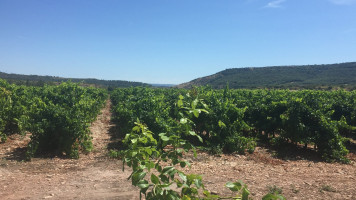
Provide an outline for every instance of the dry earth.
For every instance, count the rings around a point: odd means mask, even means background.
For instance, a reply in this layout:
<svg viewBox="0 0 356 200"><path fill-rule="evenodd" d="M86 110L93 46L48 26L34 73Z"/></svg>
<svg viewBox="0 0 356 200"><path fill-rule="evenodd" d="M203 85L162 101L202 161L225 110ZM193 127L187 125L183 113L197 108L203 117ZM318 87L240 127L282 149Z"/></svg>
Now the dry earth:
<svg viewBox="0 0 356 200"><path fill-rule="evenodd" d="M107 146L113 142L110 132L113 127L110 121L110 101L92 125L91 129L93 136L94 151L87 155L83 155L77 160L54 157L55 158L36 158L29 162L22 162L21 159L29 139L28 135L20 141L20 136L14 135L5 143L0 145L0 199L123 199L139 199L138 192L127 179L129 171L121 172L122 162L107 157ZM275 159L269 149L258 147L254 153L246 156L234 155L211 156L203 152L198 153L198 157L194 158L191 154L186 155L186 159L192 163L192 169L186 169L187 172L202 174L205 186L211 191L226 196L232 195L223 185L228 181L241 180L247 184L253 199L259 199L268 192L270 188L280 189L287 199L356 199L356 174L355 153L350 154L351 164L325 163L312 158L294 157L296 158Z"/></svg>
<svg viewBox="0 0 356 200"><path fill-rule="evenodd" d="M197 158L190 156L190 160L192 163L192 168L186 171L191 173L202 174L205 181L205 186L211 191L228 196L233 194L229 190L224 188L224 184L229 181L234 182L241 179L248 187L251 193L252 199L260 199L273 188L277 188L281 189L283 195L288 199L338 199L343 200L347 199L352 200L356 200L356 166L354 161L350 165L303 160L283 160L273 158L269 152L263 148L257 148L253 154L244 156L238 155L234 155L210 156L205 153L199 153Z"/></svg>

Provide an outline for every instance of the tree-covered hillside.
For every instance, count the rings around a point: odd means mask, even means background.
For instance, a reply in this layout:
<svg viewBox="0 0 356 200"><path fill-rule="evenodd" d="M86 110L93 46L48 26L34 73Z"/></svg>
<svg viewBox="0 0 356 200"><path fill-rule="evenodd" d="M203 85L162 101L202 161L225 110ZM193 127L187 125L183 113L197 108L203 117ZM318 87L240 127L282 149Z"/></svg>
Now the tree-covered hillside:
<svg viewBox="0 0 356 200"><path fill-rule="evenodd" d="M199 78L187 83L183 83L177 87L188 88L195 86L209 85L214 88L223 88L229 83L230 88L286 88L295 89L304 88L315 89L340 88L356 89L356 62L350 62L348 63L317 65L291 66L257 67L249 68L239 68L227 69L210 76Z"/></svg>
<svg viewBox="0 0 356 200"><path fill-rule="evenodd" d="M104 80L92 79L66 78L51 76L26 75L18 74L10 74L2 72L0 72L0 78L5 79L9 82L12 83L23 85L30 85L41 86L45 83L47 84L51 84L63 82L71 80L72 82L79 83L101 87L113 87L111 88L122 87L149 86L149 84L147 84L139 82L123 81L119 80Z"/></svg>

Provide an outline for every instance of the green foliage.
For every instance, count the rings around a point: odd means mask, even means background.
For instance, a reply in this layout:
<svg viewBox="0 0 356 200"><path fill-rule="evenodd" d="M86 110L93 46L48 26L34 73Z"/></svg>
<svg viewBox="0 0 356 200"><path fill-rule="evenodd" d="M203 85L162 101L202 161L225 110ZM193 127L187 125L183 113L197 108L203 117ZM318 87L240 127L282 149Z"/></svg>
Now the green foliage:
<svg viewBox="0 0 356 200"><path fill-rule="evenodd" d="M29 111L28 107L30 106L28 97L29 98L31 97L25 87L20 87L13 85L8 84L6 81L0 79L0 133L1 141L5 142L7 138L7 135L14 133L19 133L23 134L28 126L29 124Z"/></svg>
<svg viewBox="0 0 356 200"><path fill-rule="evenodd" d="M246 108L237 108L235 99L228 97L229 93L227 88L224 98L220 98L220 93L203 89L196 88L192 90L173 90L142 88L129 88L127 89L117 89L111 95L112 101L114 106L113 110L115 114L114 119L118 125L120 133L128 132L133 123L138 119L148 126L155 133L165 132L170 135L190 130L193 124L193 131L188 132L192 134L181 136L185 139L189 140L194 144L208 146L219 147L226 152L233 152L238 151L242 153L246 151L253 152L256 144L255 139L248 134L250 127L243 119ZM156 139L159 137L154 135ZM204 140L203 144L200 142Z"/></svg>
<svg viewBox="0 0 356 200"><path fill-rule="evenodd" d="M43 87L45 85L57 85L57 83L61 83L70 81L74 83L78 83L82 85L88 86L89 85L101 87L111 89L109 88L124 87L132 87L145 86L149 86L149 84L144 84L146 83L128 81L112 80L85 79L73 78L66 78L50 76L27 75L17 74L10 74L2 72L0 72L0 78L2 79L6 79L8 82L13 83L18 85L33 86Z"/></svg>
<svg viewBox="0 0 356 200"><path fill-rule="evenodd" d="M92 149L91 138L89 130L90 123L95 119L107 96L104 90L92 88L85 88L71 82L63 83L57 86L30 87L11 85L0 79L0 137L4 143L8 134L31 132L31 140L28 146L27 157L29 159L39 152L50 152L60 154L64 153L69 157L77 158L80 150L87 152Z"/></svg>
<svg viewBox="0 0 356 200"><path fill-rule="evenodd" d="M344 147L345 137L355 136L356 115L355 106L356 92L336 91L329 92L305 90L299 91L275 90L232 90L227 87L223 90L214 90L208 87L194 88L190 90L172 89L156 89L139 87L112 90L111 97L113 104L114 120L118 125L120 134L131 132L125 137L124 144L128 150L120 153L112 151L112 157L123 157L128 165L134 169L133 184L141 188L143 194L150 192L155 195L177 195L167 184L173 182L181 190L179 194L181 198L187 198L183 195L197 196L201 190L208 198L216 198L205 190L198 175L183 176L176 166L185 167L190 164L182 159L184 152L195 149L192 144L201 146L215 152L225 152L252 153L258 141L277 145L285 143L309 145L314 145L318 153L327 161L349 162L345 156L349 151ZM58 86L29 87L12 85L0 79L0 137L3 142L9 134L31 132L32 136L27 153L29 158L41 152L63 153L71 157L78 157L79 151L88 151L92 150L91 137L88 127L97 115L107 96L103 90L92 88L85 88L73 83L64 83ZM239 195L246 194L241 187ZM162 166L169 166L174 168L166 168Z"/></svg>
<svg viewBox="0 0 356 200"><path fill-rule="evenodd" d="M173 120L170 116L173 111L170 105L174 105L172 101L174 99L167 99L173 94L168 94L168 90L155 90L148 88L144 88L138 87L136 88L118 89L114 90L111 94L111 98L114 106L113 110L115 114L113 119L118 125L120 131L124 133L129 132L135 121L139 119L149 126L152 131L157 133L164 132L170 132L170 127L176 127L177 122ZM170 92L170 93L174 93L174 90Z"/></svg>
<svg viewBox="0 0 356 200"><path fill-rule="evenodd" d="M255 138L250 138L242 136L231 136L233 137L229 137L225 142L225 151L230 152L237 152L240 154L244 154L246 149L248 152L249 153L253 153L257 144L254 139Z"/></svg>
<svg viewBox="0 0 356 200"><path fill-rule="evenodd" d="M202 86L209 85L215 89L223 89L228 82L230 88L238 89L245 88L254 89L258 88L293 89L319 89L330 90L334 88L342 88L353 89L356 85L356 62L351 62L349 63L332 64L322 65L288 66L261 67L245 68L239 68L227 69L217 73L212 76L209 76L196 79L190 82L179 85L178 87L189 88L196 86Z"/></svg>
<svg viewBox="0 0 356 200"><path fill-rule="evenodd" d="M202 137L195 132L198 128L197 119L205 115L209 115L209 109L202 99L198 97L194 90L184 95L179 95L177 102L170 112L168 112L178 117L170 121L175 121L172 127L164 129L171 132L157 134L149 130L148 126L142 121L137 121L129 134L127 133L123 142L126 148L120 152L113 151L109 154L114 157L119 157L123 159L124 165L131 167L133 171L129 178L134 186L138 187L140 191L140 196L144 195L146 199L204 199L208 200L229 199L238 199L247 200L250 193L247 188L247 186L240 181L227 183L226 187L232 191L238 193L233 197L222 197L212 194L205 189L201 175L183 173L179 168L190 167L190 163L183 159L183 154L189 151L193 151L196 157L195 147L184 138L188 138L192 141L195 137L198 141L203 142ZM112 97L117 98L121 93L129 91L126 89L123 91L116 91ZM145 113L145 110L135 110L134 108L133 113ZM148 110L154 112L160 117L161 112L158 110ZM113 101L119 104L123 102L114 99ZM141 90L148 90L142 92L153 92L146 88ZM128 112L128 116L136 116L133 114ZM125 102L125 104L133 107L138 108ZM135 103L147 102L139 100ZM118 106L113 110L118 112ZM132 90L128 92L136 92L138 91ZM155 99L152 95L150 98ZM141 96L141 92L137 95ZM219 126L223 126L221 122Z"/></svg>
<svg viewBox="0 0 356 200"><path fill-rule="evenodd" d="M140 189L140 194L144 194L146 199L183 199L186 197L193 197L198 195L198 189L203 188L201 177L197 175L191 174L188 175L177 169L176 165L184 167L190 164L186 161L182 160L182 153L188 151L194 147L177 136L171 136L169 137L165 134L160 134L158 141L153 137L153 133L144 125L138 122L137 122L131 133L127 134L123 142L128 146L128 149L121 152L123 156L123 162L133 169L133 171L130 177L132 184ZM180 193L170 188L174 183L177 188L181 190ZM163 148L157 147L160 142ZM162 165L161 162L167 163L167 165Z"/></svg>
<svg viewBox="0 0 356 200"><path fill-rule="evenodd" d="M38 93L38 98L35 98L35 108L31 115L31 126L30 131L32 132L31 141L27 153L29 158L38 152L53 152L59 154L63 153L73 158L78 158L79 154L79 150L83 150L84 152L88 152L92 150L91 138L89 128L91 122L94 121L102 106L106 98L105 93L101 90L90 88L84 88L76 84L68 82L55 87L51 86L44 86Z"/></svg>
<svg viewBox="0 0 356 200"><path fill-rule="evenodd" d="M275 185L271 186L268 186L269 193L262 198L262 200L286 200L286 198L282 196L282 189L278 187Z"/></svg>
<svg viewBox="0 0 356 200"><path fill-rule="evenodd" d="M2 87L0 87L0 103L1 107L0 108L0 112L1 116L0 117L0 133L1 141L4 142L5 142L7 138L5 133L4 132L6 126L8 114L7 114L11 108L11 102L10 93L6 88ZM0 83L2 83L1 81Z"/></svg>
<svg viewBox="0 0 356 200"><path fill-rule="evenodd" d="M345 157L348 152L343 143L344 139L341 135L345 129L352 127L348 125L344 117L336 118L332 118L334 111L334 104L339 95L340 91L330 92L314 91L306 90L293 92L282 90L247 90L245 93L239 92L237 98L244 99L249 96L250 100L241 100L243 106L248 106L245 120L259 133L258 136L262 141L269 141L275 145L281 144L288 142L295 144L304 144L304 146L311 144L315 145L320 155L327 161L349 162ZM355 98L354 92L344 92L343 95L350 99ZM344 108L354 106L350 104L344 104ZM344 112L345 115L350 115L350 113ZM348 108L346 110L353 110Z"/></svg>
<svg viewBox="0 0 356 200"><path fill-rule="evenodd" d="M136 126L132 130L132 132L126 135L124 141L128 148L120 152L123 158L124 164L132 168L133 171L129 178L132 182L132 184L140 189L140 196L144 195L146 199L173 199L221 199L221 197L212 194L204 188L201 175L191 174L187 174L177 169L177 166L183 168L191 164L183 159L183 153L192 150L195 152L194 146L181 138L182 135L190 135L200 138L190 130L174 135L169 135L165 133L160 133L158 139L153 138L154 134L146 126L139 122L135 122ZM231 191L240 192L236 197L229 197L229 199L248 199L249 192L246 187L241 181L234 183L227 183L227 186ZM197 101L194 101L191 108L184 108L182 103L178 103L178 108L184 112L180 113L185 117L184 115L192 114L197 117L200 116L193 113L197 108ZM185 120L179 120L184 122L180 126L187 126ZM205 197L200 197L202 193ZM188 130L184 128L180 130ZM177 189L171 189L175 187Z"/></svg>
<svg viewBox="0 0 356 200"><path fill-rule="evenodd" d="M266 195L261 199L264 200L286 200L286 198L279 194L271 194L271 193Z"/></svg>
<svg viewBox="0 0 356 200"><path fill-rule="evenodd" d="M188 140L194 144L209 148L211 152L223 152L230 153L237 152L241 154L247 152L252 153L256 147L257 141L271 143L275 145L284 143L301 144L305 146L315 145L319 154L327 161L349 162L345 157L348 152L344 145L344 136L354 137L355 133L355 106L356 92L336 91L331 92L304 90L300 91L276 90L231 90L227 87L223 90L214 90L208 87L202 87L189 90L140 88L116 89L111 95L114 106L115 120L118 124L121 133L129 132L134 123L138 119L149 127L153 133L159 133L164 132L171 135L192 129L192 134L183 135L182 138ZM158 139L158 134L154 134L154 139ZM202 144L199 140L203 140Z"/></svg>

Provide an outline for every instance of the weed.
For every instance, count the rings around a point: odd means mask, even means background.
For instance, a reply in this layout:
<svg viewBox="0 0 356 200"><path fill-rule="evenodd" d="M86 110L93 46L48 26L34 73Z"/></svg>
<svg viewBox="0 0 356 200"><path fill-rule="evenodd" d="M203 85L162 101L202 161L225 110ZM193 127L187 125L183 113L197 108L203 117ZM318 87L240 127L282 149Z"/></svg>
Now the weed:
<svg viewBox="0 0 356 200"><path fill-rule="evenodd" d="M268 190L270 194L282 194L282 189L275 185L271 186L267 186Z"/></svg>
<svg viewBox="0 0 356 200"><path fill-rule="evenodd" d="M329 192L337 192L336 189L329 185L322 185L319 191L323 193L324 191Z"/></svg>
<svg viewBox="0 0 356 200"><path fill-rule="evenodd" d="M294 186L296 185L291 184L291 189L294 194L296 194L300 192L301 191Z"/></svg>

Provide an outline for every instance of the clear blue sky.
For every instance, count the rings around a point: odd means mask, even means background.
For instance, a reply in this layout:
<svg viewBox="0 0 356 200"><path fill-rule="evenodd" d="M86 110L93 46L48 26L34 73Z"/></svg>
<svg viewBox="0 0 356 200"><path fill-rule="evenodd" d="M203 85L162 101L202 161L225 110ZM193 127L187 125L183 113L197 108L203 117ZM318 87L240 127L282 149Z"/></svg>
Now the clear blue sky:
<svg viewBox="0 0 356 200"><path fill-rule="evenodd" d="M175 84L189 81L196 78L212 74L227 68L244 67L256 67L280 65L325 64L356 61L356 0L0 0L0 71L10 73L47 75L67 77L138 81L152 83L171 83Z"/></svg>

